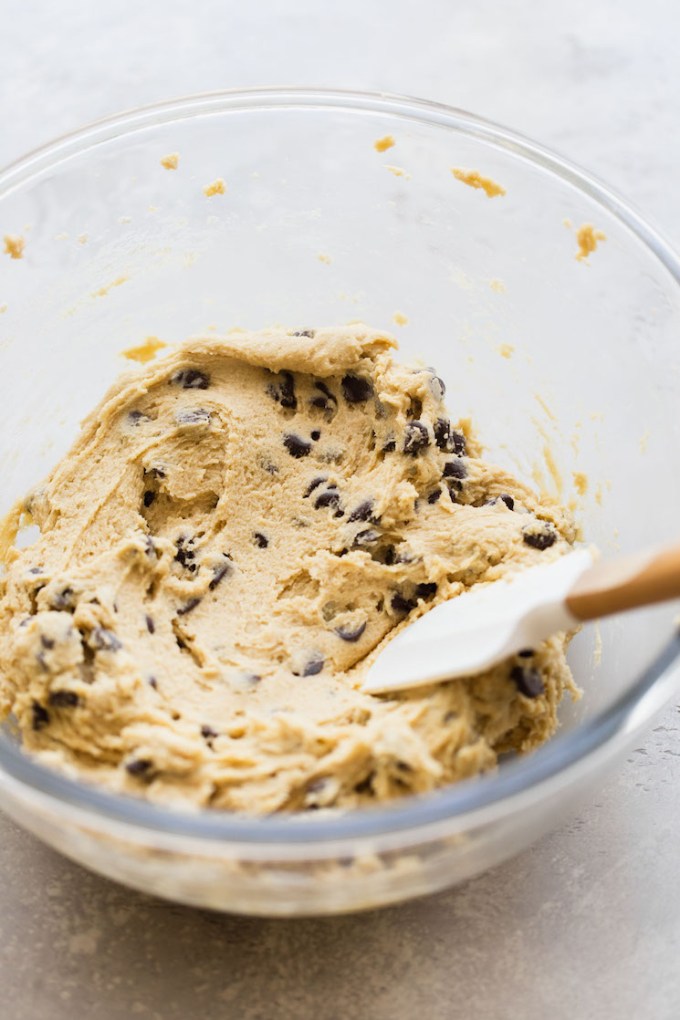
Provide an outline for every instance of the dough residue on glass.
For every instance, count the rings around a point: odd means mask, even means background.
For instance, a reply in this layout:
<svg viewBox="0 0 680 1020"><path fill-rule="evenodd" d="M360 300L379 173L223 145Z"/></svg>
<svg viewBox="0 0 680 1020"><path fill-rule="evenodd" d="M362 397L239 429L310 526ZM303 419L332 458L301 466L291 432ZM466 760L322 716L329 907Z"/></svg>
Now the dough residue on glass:
<svg viewBox="0 0 680 1020"><path fill-rule="evenodd" d="M572 478L576 489L579 495L582 496L586 495L588 488L588 476L583 472L576 471L572 473Z"/></svg>
<svg viewBox="0 0 680 1020"><path fill-rule="evenodd" d="M411 174L403 168L395 165L387 164L386 163L385 167L392 175L409 180L411 179Z"/></svg>
<svg viewBox="0 0 680 1020"><path fill-rule="evenodd" d="M152 360L159 351L167 347L165 342L154 336L150 336L145 339L143 343L126 349L122 352L123 356L130 360L136 361L140 363L146 363Z"/></svg>
<svg viewBox="0 0 680 1020"><path fill-rule="evenodd" d="M26 242L24 236L13 234L5 234L3 238L4 248L4 253L10 256L10 258L17 260L23 258L24 251Z"/></svg>
<svg viewBox="0 0 680 1020"><path fill-rule="evenodd" d="M366 668L387 639L438 602L568 552L576 532L565 510L485 459L468 423L446 410L443 382L433 370L395 361L391 337L362 325L348 327L232 333L181 344L160 361L121 376L90 415L69 454L15 510L5 525L5 574L0 580L0 705L17 720L26 751L78 778L155 800L251 812L361 806L427 790L494 768L500 753L532 750L553 734L563 692L576 693L560 634L481 675L385 696L370 696L360 689ZM11 538L26 513L41 532L33 545L18 549Z"/></svg>
<svg viewBox="0 0 680 1020"><path fill-rule="evenodd" d="M160 163L165 169L172 170L177 170L179 165L179 153L175 152L166 155L160 159Z"/></svg>
<svg viewBox="0 0 680 1020"><path fill-rule="evenodd" d="M108 295L111 290L119 287L129 281L129 276L122 275L92 292L92 297L103 297Z"/></svg>
<svg viewBox="0 0 680 1020"><path fill-rule="evenodd" d="M374 141L374 147L377 152L382 153L394 146L397 143L392 135L386 135Z"/></svg>
<svg viewBox="0 0 680 1020"><path fill-rule="evenodd" d="M208 198L216 195L222 195L226 193L226 184L223 178L218 178L210 184L204 186L203 191Z"/></svg>
<svg viewBox="0 0 680 1020"><path fill-rule="evenodd" d="M500 196L504 196L506 192L505 188L490 178L483 176L476 170L467 170L455 167L450 170L456 179L473 188L483 190L489 198Z"/></svg>
<svg viewBox="0 0 680 1020"><path fill-rule="evenodd" d="M600 230L595 229L592 224L587 223L580 226L576 232L576 238L578 246L578 251L575 257L578 261L583 261L587 259L591 253L597 249L598 243L606 240L606 234Z"/></svg>

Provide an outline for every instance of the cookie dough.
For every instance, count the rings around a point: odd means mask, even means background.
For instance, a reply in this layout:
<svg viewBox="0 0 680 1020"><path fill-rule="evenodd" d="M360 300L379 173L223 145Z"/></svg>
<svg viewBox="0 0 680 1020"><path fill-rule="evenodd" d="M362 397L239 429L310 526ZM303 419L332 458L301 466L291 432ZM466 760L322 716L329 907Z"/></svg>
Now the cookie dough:
<svg viewBox="0 0 680 1020"><path fill-rule="evenodd" d="M467 422L452 422L444 406L444 382L430 369L400 365L392 357L393 340L382 332L355 326L297 331L233 332L226 337L192 340L155 363L121 377L86 420L71 452L17 510L38 525L41 536L27 549L10 548L0 586L0 692L4 714L14 713L27 751L76 777L151 799L249 812L359 806L447 784L494 767L499 753L531 750L553 733L563 691L576 692L566 661L563 634L483 675L389 696L369 696L359 689L368 663L384 641L440 600L567 552L575 533L568 517L503 470L486 462Z"/></svg>

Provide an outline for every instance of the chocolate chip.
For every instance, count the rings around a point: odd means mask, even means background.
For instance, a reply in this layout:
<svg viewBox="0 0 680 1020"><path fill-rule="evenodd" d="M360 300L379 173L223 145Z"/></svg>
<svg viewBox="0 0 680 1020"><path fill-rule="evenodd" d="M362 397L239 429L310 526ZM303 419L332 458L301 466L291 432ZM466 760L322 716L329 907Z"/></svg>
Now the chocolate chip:
<svg viewBox="0 0 680 1020"><path fill-rule="evenodd" d="M264 534L256 531L253 535L253 540L256 546L260 548L267 548L269 543L268 538Z"/></svg>
<svg viewBox="0 0 680 1020"><path fill-rule="evenodd" d="M75 692L63 689L50 692L48 699L50 706L58 708L69 708L78 706L79 702L79 697Z"/></svg>
<svg viewBox="0 0 680 1020"><path fill-rule="evenodd" d="M433 428L436 444L439 449L457 454L459 456L465 455L466 451L466 439L464 433L458 430L451 429L449 420L442 418L438 418L434 424Z"/></svg>
<svg viewBox="0 0 680 1020"><path fill-rule="evenodd" d="M416 557L405 543L402 543L398 548L395 558L395 563L411 563L417 560L418 561L422 560L422 557Z"/></svg>
<svg viewBox="0 0 680 1020"><path fill-rule="evenodd" d="M458 455L461 456L465 455L467 450L467 441L463 432L456 430L452 430L450 437L450 445L453 452Z"/></svg>
<svg viewBox="0 0 680 1020"><path fill-rule="evenodd" d="M522 658L530 658L535 655L535 651L532 649L523 649L519 651L518 650L517 655Z"/></svg>
<svg viewBox="0 0 680 1020"><path fill-rule="evenodd" d="M201 601L200 597L192 597L182 606L176 610L178 616L187 615L197 607Z"/></svg>
<svg viewBox="0 0 680 1020"><path fill-rule="evenodd" d="M96 649L117 652L124 646L119 638L111 631L100 626L96 626L92 632L92 643Z"/></svg>
<svg viewBox="0 0 680 1020"><path fill-rule="evenodd" d="M133 410L127 413L128 422L133 426L137 426L144 420L149 420L147 415L142 412L138 410Z"/></svg>
<svg viewBox="0 0 680 1020"><path fill-rule="evenodd" d="M366 793L372 793L372 782L376 774L372 772L369 775L354 786L354 791L361 794Z"/></svg>
<svg viewBox="0 0 680 1020"><path fill-rule="evenodd" d="M441 489L436 489L431 492L427 497L428 504L434 504L440 499L441 495Z"/></svg>
<svg viewBox="0 0 680 1020"><path fill-rule="evenodd" d="M407 613L416 607L417 604L415 600L405 598L401 593L397 593L392 596L390 604L393 609L398 612Z"/></svg>
<svg viewBox="0 0 680 1020"><path fill-rule="evenodd" d="M448 445L450 433L450 423L447 419L439 418L435 421L433 428L435 441L438 448L444 450L448 450Z"/></svg>
<svg viewBox="0 0 680 1020"><path fill-rule="evenodd" d="M428 582L426 583L421 583L416 586L415 591L416 598L427 600L433 597L437 594L438 586L436 582Z"/></svg>
<svg viewBox="0 0 680 1020"><path fill-rule="evenodd" d="M196 552L192 547L195 545L196 539L180 535L176 541L177 550L173 560L191 571L192 567L191 561L195 560ZM193 570L197 569L194 564Z"/></svg>
<svg viewBox="0 0 680 1020"><path fill-rule="evenodd" d="M378 541L381 537L380 533L373 529L365 529L359 532L358 532L354 539L353 546L361 546L370 545Z"/></svg>
<svg viewBox="0 0 680 1020"><path fill-rule="evenodd" d="M328 400L337 405L337 398L327 385L321 381L316 381L314 384L315 386Z"/></svg>
<svg viewBox="0 0 680 1020"><path fill-rule="evenodd" d="M310 405L316 408L326 411L332 410L331 405L326 397L320 396L314 396L309 400Z"/></svg>
<svg viewBox="0 0 680 1020"><path fill-rule="evenodd" d="M556 530L553 525L548 522L542 522L536 524L532 524L525 527L522 534L523 540L527 545L538 550L544 550L552 546L556 541L558 536Z"/></svg>
<svg viewBox="0 0 680 1020"><path fill-rule="evenodd" d="M180 385L185 389L199 389L204 390L208 388L210 384L210 377L208 374L196 369L187 369L176 372L170 380L172 384Z"/></svg>
<svg viewBox="0 0 680 1020"><path fill-rule="evenodd" d="M135 759L125 764L126 771L133 776L142 776L148 773L152 766L152 762L147 759Z"/></svg>
<svg viewBox="0 0 680 1020"><path fill-rule="evenodd" d="M49 712L38 702L34 700L31 707L32 715L32 726L33 730L37 731L49 724L50 720Z"/></svg>
<svg viewBox="0 0 680 1020"><path fill-rule="evenodd" d="M317 441L320 439L321 433L319 430L315 430L310 433L310 437L313 441Z"/></svg>
<svg viewBox="0 0 680 1020"><path fill-rule="evenodd" d="M145 554L150 558L157 557L157 550L155 545L153 541L149 535L144 535L145 550Z"/></svg>
<svg viewBox="0 0 680 1020"><path fill-rule="evenodd" d="M279 401L282 407L293 410L297 408L297 401L295 393L295 384L293 375L289 372L281 372L281 382L279 388Z"/></svg>
<svg viewBox="0 0 680 1020"><path fill-rule="evenodd" d="M352 374L347 374L342 378L341 385L344 397L347 402L352 404L365 402L373 395L373 387L370 381Z"/></svg>
<svg viewBox="0 0 680 1020"><path fill-rule="evenodd" d="M410 419L417 419L421 416L423 409L422 401L418 397L410 396L409 405L405 415Z"/></svg>
<svg viewBox="0 0 680 1020"><path fill-rule="evenodd" d="M322 484L327 481L327 476L317 476L310 482L308 486L303 495L303 498L308 498L314 490Z"/></svg>
<svg viewBox="0 0 680 1020"><path fill-rule="evenodd" d="M291 456L297 459L303 458L310 453L312 446L310 442L297 435L288 433L284 435L283 444Z"/></svg>
<svg viewBox="0 0 680 1020"><path fill-rule="evenodd" d="M303 330L301 331L296 331L291 334L293 336L305 337L310 338L314 338L315 334L315 330Z"/></svg>
<svg viewBox="0 0 680 1020"><path fill-rule="evenodd" d="M442 474L444 478L464 479L467 475L467 468L463 460L457 458L454 460L447 461L444 465Z"/></svg>
<svg viewBox="0 0 680 1020"><path fill-rule="evenodd" d="M39 566L35 567L32 567L28 569L27 573L34 575L38 575L43 573L44 568Z"/></svg>
<svg viewBox="0 0 680 1020"><path fill-rule="evenodd" d="M156 690L158 689L157 679L153 676L149 676L148 678L148 682L151 687Z"/></svg>
<svg viewBox="0 0 680 1020"><path fill-rule="evenodd" d="M423 422L416 420L407 424L405 429L403 450L406 455L417 456L421 451L429 446L430 440L427 428Z"/></svg>
<svg viewBox="0 0 680 1020"><path fill-rule="evenodd" d="M294 410L297 408L297 399L295 393L295 384L293 374L287 371L280 372L280 380L278 384L271 384L267 387L267 391L272 398L278 402L284 408Z"/></svg>
<svg viewBox="0 0 680 1020"><path fill-rule="evenodd" d="M520 693L529 698L535 698L544 693L545 686L539 671L530 667L516 666L511 670L510 678L515 684Z"/></svg>
<svg viewBox="0 0 680 1020"><path fill-rule="evenodd" d="M155 632L155 624L153 618L147 614L145 618L146 625L149 633L152 634Z"/></svg>
<svg viewBox="0 0 680 1020"><path fill-rule="evenodd" d="M435 374L433 374L430 383L430 389L435 399L441 401L446 393L446 387L443 380Z"/></svg>
<svg viewBox="0 0 680 1020"><path fill-rule="evenodd" d="M306 677L319 674L324 667L325 661L322 655L317 652L312 652L305 660L301 668L292 668L293 675Z"/></svg>
<svg viewBox="0 0 680 1020"><path fill-rule="evenodd" d="M324 507L338 507L340 502L340 495L335 489L330 489L319 494L314 503L315 509L320 509Z"/></svg>
<svg viewBox="0 0 680 1020"><path fill-rule="evenodd" d="M178 411L175 417L176 422L181 425L195 425L208 424L211 420L211 412L204 408L195 408Z"/></svg>
<svg viewBox="0 0 680 1020"><path fill-rule="evenodd" d="M50 605L52 609L59 610L66 610L73 611L75 601L73 588L69 587L64 587L61 591L57 593L52 597Z"/></svg>
<svg viewBox="0 0 680 1020"><path fill-rule="evenodd" d="M514 501L513 497L507 494L501 494L499 498L511 512L514 510Z"/></svg>
<svg viewBox="0 0 680 1020"><path fill-rule="evenodd" d="M144 492L143 499L144 506L149 508L156 498L156 492L152 490L148 490Z"/></svg>
<svg viewBox="0 0 680 1020"><path fill-rule="evenodd" d="M202 725L200 730L201 736L207 739L216 737L220 734L210 726L206 724Z"/></svg>
<svg viewBox="0 0 680 1020"><path fill-rule="evenodd" d="M343 640L350 643L355 643L361 638L366 628L366 621L356 626L348 624L339 626L335 631L338 636Z"/></svg>
<svg viewBox="0 0 680 1020"><path fill-rule="evenodd" d="M165 469L159 466L152 466L143 468L143 477L150 477L158 479L162 479L166 477Z"/></svg>
<svg viewBox="0 0 680 1020"><path fill-rule="evenodd" d="M350 523L357 521L368 521L372 519L374 504L372 500L366 500L359 504L350 514L347 521Z"/></svg>
<svg viewBox="0 0 680 1020"><path fill-rule="evenodd" d="M41 635L40 640L41 644L44 649L49 650L53 649L55 645L54 639L50 638L45 635Z"/></svg>

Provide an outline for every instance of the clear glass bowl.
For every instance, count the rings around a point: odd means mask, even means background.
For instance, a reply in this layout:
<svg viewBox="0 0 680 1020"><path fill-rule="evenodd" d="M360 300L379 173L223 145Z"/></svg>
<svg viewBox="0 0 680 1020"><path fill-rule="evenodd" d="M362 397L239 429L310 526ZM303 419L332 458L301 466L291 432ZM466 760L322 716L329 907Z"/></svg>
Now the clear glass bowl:
<svg viewBox="0 0 680 1020"><path fill-rule="evenodd" d="M225 93L181 100L101 122L27 157L0 176L0 232L25 236L23 259L0 258L0 345L2 400L0 512L44 476L71 444L81 419L124 366L120 351L152 334L172 342L206 330L286 324L300 327L361 319L387 329L398 311L409 323L395 326L403 357L422 357L447 380L450 411L473 418L491 457L576 503L584 534L607 554L677 537L680 474L675 468L680 450L680 261L629 206L576 167L515 135L460 111L397 97L288 89ZM0 738L0 804L12 817L68 856L109 877L178 901L253 914L312 914L370 907L433 891L483 870L518 851L556 823L679 685L678 638L673 636L673 607L663 606L587 629L572 643L571 660L586 697L563 707L561 735L530 757L506 762L496 774L385 807L331 817L299 816L252 820L223 814L178 812L102 792L49 771L23 755L9 731ZM477 169L504 185L507 195L492 200L451 177L452 165ZM607 237L587 261L577 261L574 228L589 221ZM206 198L202 188L220 176L227 180L227 194ZM397 144L380 154L373 143L389 133ZM179 169L165 170L159 159L178 151Z"/></svg>

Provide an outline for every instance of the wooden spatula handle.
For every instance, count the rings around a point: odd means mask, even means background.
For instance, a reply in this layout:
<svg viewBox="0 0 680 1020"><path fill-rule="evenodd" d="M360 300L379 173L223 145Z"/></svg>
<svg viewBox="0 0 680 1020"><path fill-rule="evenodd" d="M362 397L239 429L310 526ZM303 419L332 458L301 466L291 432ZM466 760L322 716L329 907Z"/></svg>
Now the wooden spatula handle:
<svg viewBox="0 0 680 1020"><path fill-rule="evenodd" d="M566 600L567 607L575 617L581 620L590 620L626 610L674 598L680 596L680 544L668 548L622 558L613 561L596 563L579 578Z"/></svg>

